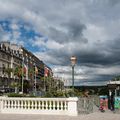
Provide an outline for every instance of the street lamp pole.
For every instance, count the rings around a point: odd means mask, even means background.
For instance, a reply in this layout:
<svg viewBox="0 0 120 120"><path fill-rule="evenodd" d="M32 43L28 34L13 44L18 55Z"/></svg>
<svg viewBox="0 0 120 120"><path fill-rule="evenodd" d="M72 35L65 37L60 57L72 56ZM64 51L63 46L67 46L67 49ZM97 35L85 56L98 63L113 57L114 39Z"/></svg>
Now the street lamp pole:
<svg viewBox="0 0 120 120"><path fill-rule="evenodd" d="M72 88L74 92L74 66L72 66Z"/></svg>
<svg viewBox="0 0 120 120"><path fill-rule="evenodd" d="M69 59L71 60L72 72L72 89L74 93L74 68L77 60L76 56L73 56Z"/></svg>

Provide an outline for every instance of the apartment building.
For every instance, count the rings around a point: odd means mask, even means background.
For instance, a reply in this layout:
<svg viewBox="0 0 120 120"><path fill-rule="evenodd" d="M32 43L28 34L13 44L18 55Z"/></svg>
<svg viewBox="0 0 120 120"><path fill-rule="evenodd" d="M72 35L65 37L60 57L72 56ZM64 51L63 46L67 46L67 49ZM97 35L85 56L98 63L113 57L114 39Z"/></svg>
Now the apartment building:
<svg viewBox="0 0 120 120"><path fill-rule="evenodd" d="M0 45L0 88L9 88L13 78L14 80L15 78L13 74L12 69L16 68L16 66L20 65L22 62L22 57L20 51L20 46L15 46L15 44L11 44L8 42L1 42ZM9 71L8 72L6 71L8 67Z"/></svg>
<svg viewBox="0 0 120 120"><path fill-rule="evenodd" d="M6 88L6 89L11 87L11 83L14 82L19 82L17 83L21 84L23 79L24 83L28 84L32 87L28 90L33 91L34 89L35 86L39 91L39 87L42 83L41 84L41 80L45 75L45 67L48 66L44 64L43 61L38 59L33 53L29 51L25 48L19 45L13 44L12 44L9 42L0 42L0 89ZM51 76L52 74L52 69L50 67L46 67L50 69L48 70L51 71Z"/></svg>

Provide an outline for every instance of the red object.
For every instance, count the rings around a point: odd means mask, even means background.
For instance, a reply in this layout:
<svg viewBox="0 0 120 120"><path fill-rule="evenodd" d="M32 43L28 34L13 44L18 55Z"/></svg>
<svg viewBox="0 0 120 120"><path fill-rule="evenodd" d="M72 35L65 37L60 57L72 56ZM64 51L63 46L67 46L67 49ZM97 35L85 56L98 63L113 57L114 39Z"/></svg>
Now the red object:
<svg viewBox="0 0 120 120"><path fill-rule="evenodd" d="M49 76L49 70L46 66L45 69L44 76L47 77Z"/></svg>
<svg viewBox="0 0 120 120"><path fill-rule="evenodd" d="M108 99L101 98L100 101L100 109L107 110L108 108Z"/></svg>
<svg viewBox="0 0 120 120"><path fill-rule="evenodd" d="M27 70L27 67L24 63L23 65L23 69L22 67L23 73L24 74L26 74Z"/></svg>

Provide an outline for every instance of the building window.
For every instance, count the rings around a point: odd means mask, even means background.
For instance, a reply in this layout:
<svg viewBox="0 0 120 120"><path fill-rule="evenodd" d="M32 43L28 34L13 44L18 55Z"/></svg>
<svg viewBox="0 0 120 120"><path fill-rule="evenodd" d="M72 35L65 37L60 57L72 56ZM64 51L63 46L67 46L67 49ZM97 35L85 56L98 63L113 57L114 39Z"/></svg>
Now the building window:
<svg viewBox="0 0 120 120"><path fill-rule="evenodd" d="M10 59L10 57L8 55L7 58L8 62Z"/></svg>
<svg viewBox="0 0 120 120"><path fill-rule="evenodd" d="M5 71L5 66L6 65L2 64L2 72L4 75Z"/></svg>
<svg viewBox="0 0 120 120"><path fill-rule="evenodd" d="M5 58L5 54L3 52L2 57L4 60Z"/></svg>

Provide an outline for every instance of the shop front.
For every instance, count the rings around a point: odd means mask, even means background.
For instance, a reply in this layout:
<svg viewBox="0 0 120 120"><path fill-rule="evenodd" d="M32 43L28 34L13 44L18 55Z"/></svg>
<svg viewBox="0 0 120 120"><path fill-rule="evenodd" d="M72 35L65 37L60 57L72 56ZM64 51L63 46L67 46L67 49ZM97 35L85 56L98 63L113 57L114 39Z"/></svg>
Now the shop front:
<svg viewBox="0 0 120 120"><path fill-rule="evenodd" d="M109 81L107 85L109 90L108 103L108 108L112 110L119 109L120 111L120 81Z"/></svg>

